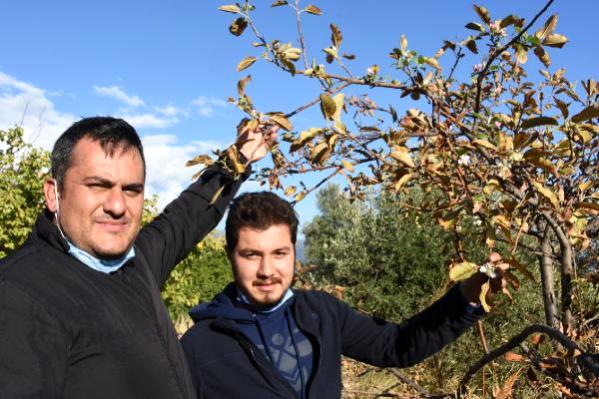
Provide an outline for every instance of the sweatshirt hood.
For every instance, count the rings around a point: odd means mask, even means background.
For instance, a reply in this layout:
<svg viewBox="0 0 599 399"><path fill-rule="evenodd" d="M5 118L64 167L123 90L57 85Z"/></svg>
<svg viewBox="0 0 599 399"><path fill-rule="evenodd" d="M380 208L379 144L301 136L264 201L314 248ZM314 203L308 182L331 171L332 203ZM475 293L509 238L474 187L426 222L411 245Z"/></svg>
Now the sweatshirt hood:
<svg viewBox="0 0 599 399"><path fill-rule="evenodd" d="M207 303L202 303L192 308L189 312L189 314L195 323L205 319L222 317L223 318L238 321L253 321L252 310L240 307L235 307L234 303L237 293L237 289L234 283L230 283L225 289L214 297L213 300Z"/></svg>

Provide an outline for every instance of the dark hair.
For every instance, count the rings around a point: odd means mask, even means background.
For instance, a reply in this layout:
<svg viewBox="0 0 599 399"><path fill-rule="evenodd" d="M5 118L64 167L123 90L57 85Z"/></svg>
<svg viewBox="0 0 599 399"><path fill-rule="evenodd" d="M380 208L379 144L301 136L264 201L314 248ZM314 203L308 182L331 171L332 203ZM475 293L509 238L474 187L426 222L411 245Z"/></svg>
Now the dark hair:
<svg viewBox="0 0 599 399"><path fill-rule="evenodd" d="M137 149L142 159L145 177L145 160L141 141L137 133L133 127L125 121L121 119L110 117L88 117L80 120L69 127L57 140L54 145L51 156L51 170L52 176L57 182L59 191L62 191L65 176L67 171L71 165L73 149L82 138L87 137L95 141L99 141L102 148L109 156L112 156L116 148L121 148L126 151L133 147Z"/></svg>
<svg viewBox="0 0 599 399"><path fill-rule="evenodd" d="M274 225L287 225L290 231L292 244L296 244L297 231L299 222L296 214L289 202L270 192L264 191L260 192L244 193L233 200L230 206L226 222L226 239L228 251L231 251L235 248L238 242L240 228L247 227L258 230L265 230Z"/></svg>

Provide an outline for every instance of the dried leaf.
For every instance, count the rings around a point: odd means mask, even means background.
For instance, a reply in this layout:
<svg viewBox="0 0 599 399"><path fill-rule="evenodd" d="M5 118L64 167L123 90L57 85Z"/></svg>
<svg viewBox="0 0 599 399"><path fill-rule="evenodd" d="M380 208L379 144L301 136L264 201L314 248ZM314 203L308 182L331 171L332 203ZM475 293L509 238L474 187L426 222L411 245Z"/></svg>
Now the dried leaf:
<svg viewBox="0 0 599 399"><path fill-rule="evenodd" d="M485 31L484 27L481 24L477 23L471 22L466 25L465 24L465 28L481 32L483 32Z"/></svg>
<svg viewBox="0 0 599 399"><path fill-rule="evenodd" d="M510 14L502 19L499 26L501 30L502 29L505 28L515 23L517 20L516 16L515 16L512 14Z"/></svg>
<svg viewBox="0 0 599 399"><path fill-rule="evenodd" d="M342 160L341 162L344 168L350 172L352 172L354 171L354 167L352 163L350 161L346 160Z"/></svg>
<svg viewBox="0 0 599 399"><path fill-rule="evenodd" d="M235 36L240 36L248 26L248 23L246 19L242 17L239 17L233 21L229 28L230 33L234 35Z"/></svg>
<svg viewBox="0 0 599 399"><path fill-rule="evenodd" d="M507 352L505 355L505 360L509 362L521 362L525 360L525 359L522 355L512 352Z"/></svg>
<svg viewBox="0 0 599 399"><path fill-rule="evenodd" d="M539 46L538 46L534 48L534 53L538 58L545 66L545 67L549 67L551 62L550 61L550 57L543 47Z"/></svg>
<svg viewBox="0 0 599 399"><path fill-rule="evenodd" d="M554 97L554 100L556 105L560 110L564 119L568 118L569 112L569 108L568 110L569 104L566 103L557 98Z"/></svg>
<svg viewBox="0 0 599 399"><path fill-rule="evenodd" d="M544 39L542 43L546 46L558 48L562 48L568 41L568 39L566 36L559 34L552 34L550 35L549 35Z"/></svg>
<svg viewBox="0 0 599 399"><path fill-rule="evenodd" d="M455 282L464 280L468 278L477 272L479 268L477 264L470 262L465 261L460 263L456 264L450 269L449 274L450 280Z"/></svg>
<svg viewBox="0 0 599 399"><path fill-rule="evenodd" d="M341 121L341 113L344 107L344 95L343 93L339 93L333 97L333 100L336 106L335 111L332 117L333 120L340 123ZM346 129L342 129L340 130L344 130Z"/></svg>
<svg viewBox="0 0 599 399"><path fill-rule="evenodd" d="M413 174L407 173L408 174L404 174L394 185L394 189L397 191L401 190L401 189L409 180L413 178Z"/></svg>
<svg viewBox="0 0 599 399"><path fill-rule="evenodd" d="M222 185L213 196L210 202L210 205L214 205L222 193L226 186L227 185Z"/></svg>
<svg viewBox="0 0 599 399"><path fill-rule="evenodd" d="M321 111L325 119L332 120L334 115L335 115L336 109L336 104L334 100L327 94L323 92L320 96L320 105Z"/></svg>
<svg viewBox="0 0 599 399"><path fill-rule="evenodd" d="M405 147L395 146L394 150L390 154L391 157L402 163L406 166L412 168L416 167L415 166L408 149Z"/></svg>
<svg viewBox="0 0 599 399"><path fill-rule="evenodd" d="M497 151L497 147L493 144L486 140L482 139L477 139L473 140L473 143L485 148L492 150Z"/></svg>
<svg viewBox="0 0 599 399"><path fill-rule="evenodd" d="M598 118L599 116L599 104L593 104L575 115L571 118L571 122L578 123L589 120L593 118Z"/></svg>
<svg viewBox="0 0 599 399"><path fill-rule="evenodd" d="M486 296L490 288L490 284L487 280L481 287L481 291L479 296L479 300L485 312L489 313L491 309L489 304L488 304L486 300Z"/></svg>
<svg viewBox="0 0 599 399"><path fill-rule="evenodd" d="M287 131L289 131L293 130L293 127L287 117L286 117L282 114L277 113L275 114L269 114L269 118L283 129Z"/></svg>
<svg viewBox="0 0 599 399"><path fill-rule="evenodd" d="M271 4L271 7L276 7L286 5L288 4L288 1L284 0L277 0Z"/></svg>
<svg viewBox="0 0 599 399"><path fill-rule="evenodd" d="M340 30L337 25L333 24L330 24L331 34L331 40L334 47L339 48L342 42L343 38L342 34Z"/></svg>
<svg viewBox="0 0 599 399"><path fill-rule="evenodd" d="M555 118L551 117L536 117L528 119L522 121L521 128L523 129L527 129L540 126L551 125L559 125L558 121Z"/></svg>
<svg viewBox="0 0 599 399"><path fill-rule="evenodd" d="M555 210L559 209L559 202L556 194L548 188L543 186L541 183L534 181L532 183L536 190L551 202Z"/></svg>
<svg viewBox="0 0 599 399"><path fill-rule="evenodd" d="M465 45L472 53L477 54L478 54L478 51L476 43L474 40L468 40Z"/></svg>
<svg viewBox="0 0 599 399"><path fill-rule="evenodd" d="M538 30L535 34L536 37L541 40L545 39L548 35L551 35L554 31L556 27L558 21L558 17L557 14L554 14L545 22L544 27Z"/></svg>
<svg viewBox="0 0 599 399"><path fill-rule="evenodd" d="M505 262L512 266L532 281L536 283L536 279L532 273L523 265L515 258L512 257L507 259L506 258Z"/></svg>
<svg viewBox="0 0 599 399"><path fill-rule="evenodd" d="M226 12L233 13L237 13L241 12L241 10L238 6L234 5L224 5L217 8L220 10Z"/></svg>
<svg viewBox="0 0 599 399"><path fill-rule="evenodd" d="M290 196L294 195L296 191L296 187L294 186L290 186L288 187L287 187L284 193L286 196Z"/></svg>
<svg viewBox="0 0 599 399"><path fill-rule="evenodd" d="M476 12L483 22L488 25L491 23L491 18L488 10L484 7L476 5L474 5L474 8Z"/></svg>
<svg viewBox="0 0 599 399"><path fill-rule="evenodd" d="M245 94L245 88L248 82L251 81L251 75L249 75L244 78L238 81L237 88L238 93L239 97L243 97Z"/></svg>
<svg viewBox="0 0 599 399"><path fill-rule="evenodd" d="M402 34L400 40L400 46L402 51L407 51L408 45L408 41L405 35Z"/></svg>
<svg viewBox="0 0 599 399"><path fill-rule="evenodd" d="M318 15L322 15L322 13L321 9L314 5L310 4L303 10L311 14Z"/></svg>
<svg viewBox="0 0 599 399"><path fill-rule="evenodd" d="M239 72L248 68L249 67L257 60L256 57L250 56L249 56L240 61L236 68L237 71Z"/></svg>
<svg viewBox="0 0 599 399"><path fill-rule="evenodd" d="M204 155L199 155L188 161L187 160L186 166L188 167L200 164L208 166L212 165L215 161L208 155L202 154Z"/></svg>
<svg viewBox="0 0 599 399"><path fill-rule="evenodd" d="M518 45L516 47L516 59L519 64L524 64L526 63L528 58L527 54L527 50L524 46Z"/></svg>

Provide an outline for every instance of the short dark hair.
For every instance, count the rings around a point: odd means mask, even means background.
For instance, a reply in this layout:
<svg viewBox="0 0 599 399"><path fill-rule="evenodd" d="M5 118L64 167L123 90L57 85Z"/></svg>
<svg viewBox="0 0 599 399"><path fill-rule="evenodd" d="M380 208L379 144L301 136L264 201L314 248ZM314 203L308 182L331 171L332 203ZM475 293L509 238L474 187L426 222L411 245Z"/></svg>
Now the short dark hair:
<svg viewBox="0 0 599 399"><path fill-rule="evenodd" d="M112 156L116 148L122 148L125 152L131 148L137 149L143 162L144 176L146 167L142 143L137 133L133 127L125 121L118 118L97 116L82 119L69 127L57 140L54 145L51 156L51 170L52 176L57 182L59 191L62 191L65 176L67 171L71 165L73 149L82 138L87 137L95 141L99 141L102 148L108 155Z"/></svg>
<svg viewBox="0 0 599 399"><path fill-rule="evenodd" d="M290 232L292 242L295 246L299 221L297 216L290 203L274 194L266 191L258 192L244 193L233 200L230 206L226 222L226 239L228 251L232 251L235 248L238 242L240 228L246 227L258 230L265 230L274 225L288 225Z"/></svg>

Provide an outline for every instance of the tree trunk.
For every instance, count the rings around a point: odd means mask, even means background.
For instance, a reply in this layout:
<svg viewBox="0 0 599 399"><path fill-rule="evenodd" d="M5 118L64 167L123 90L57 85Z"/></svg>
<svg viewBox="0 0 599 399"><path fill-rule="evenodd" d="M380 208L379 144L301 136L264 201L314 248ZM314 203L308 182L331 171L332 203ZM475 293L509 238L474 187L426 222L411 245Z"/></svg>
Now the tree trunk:
<svg viewBox="0 0 599 399"><path fill-rule="evenodd" d="M543 255L539 256L540 271L542 286L542 291L544 306L546 322L547 325L554 328L559 329L559 322L557 305L555 293L554 274L552 260L550 256L551 252L550 228L545 222L543 227L542 225L540 230L544 231L541 243L541 251Z"/></svg>

